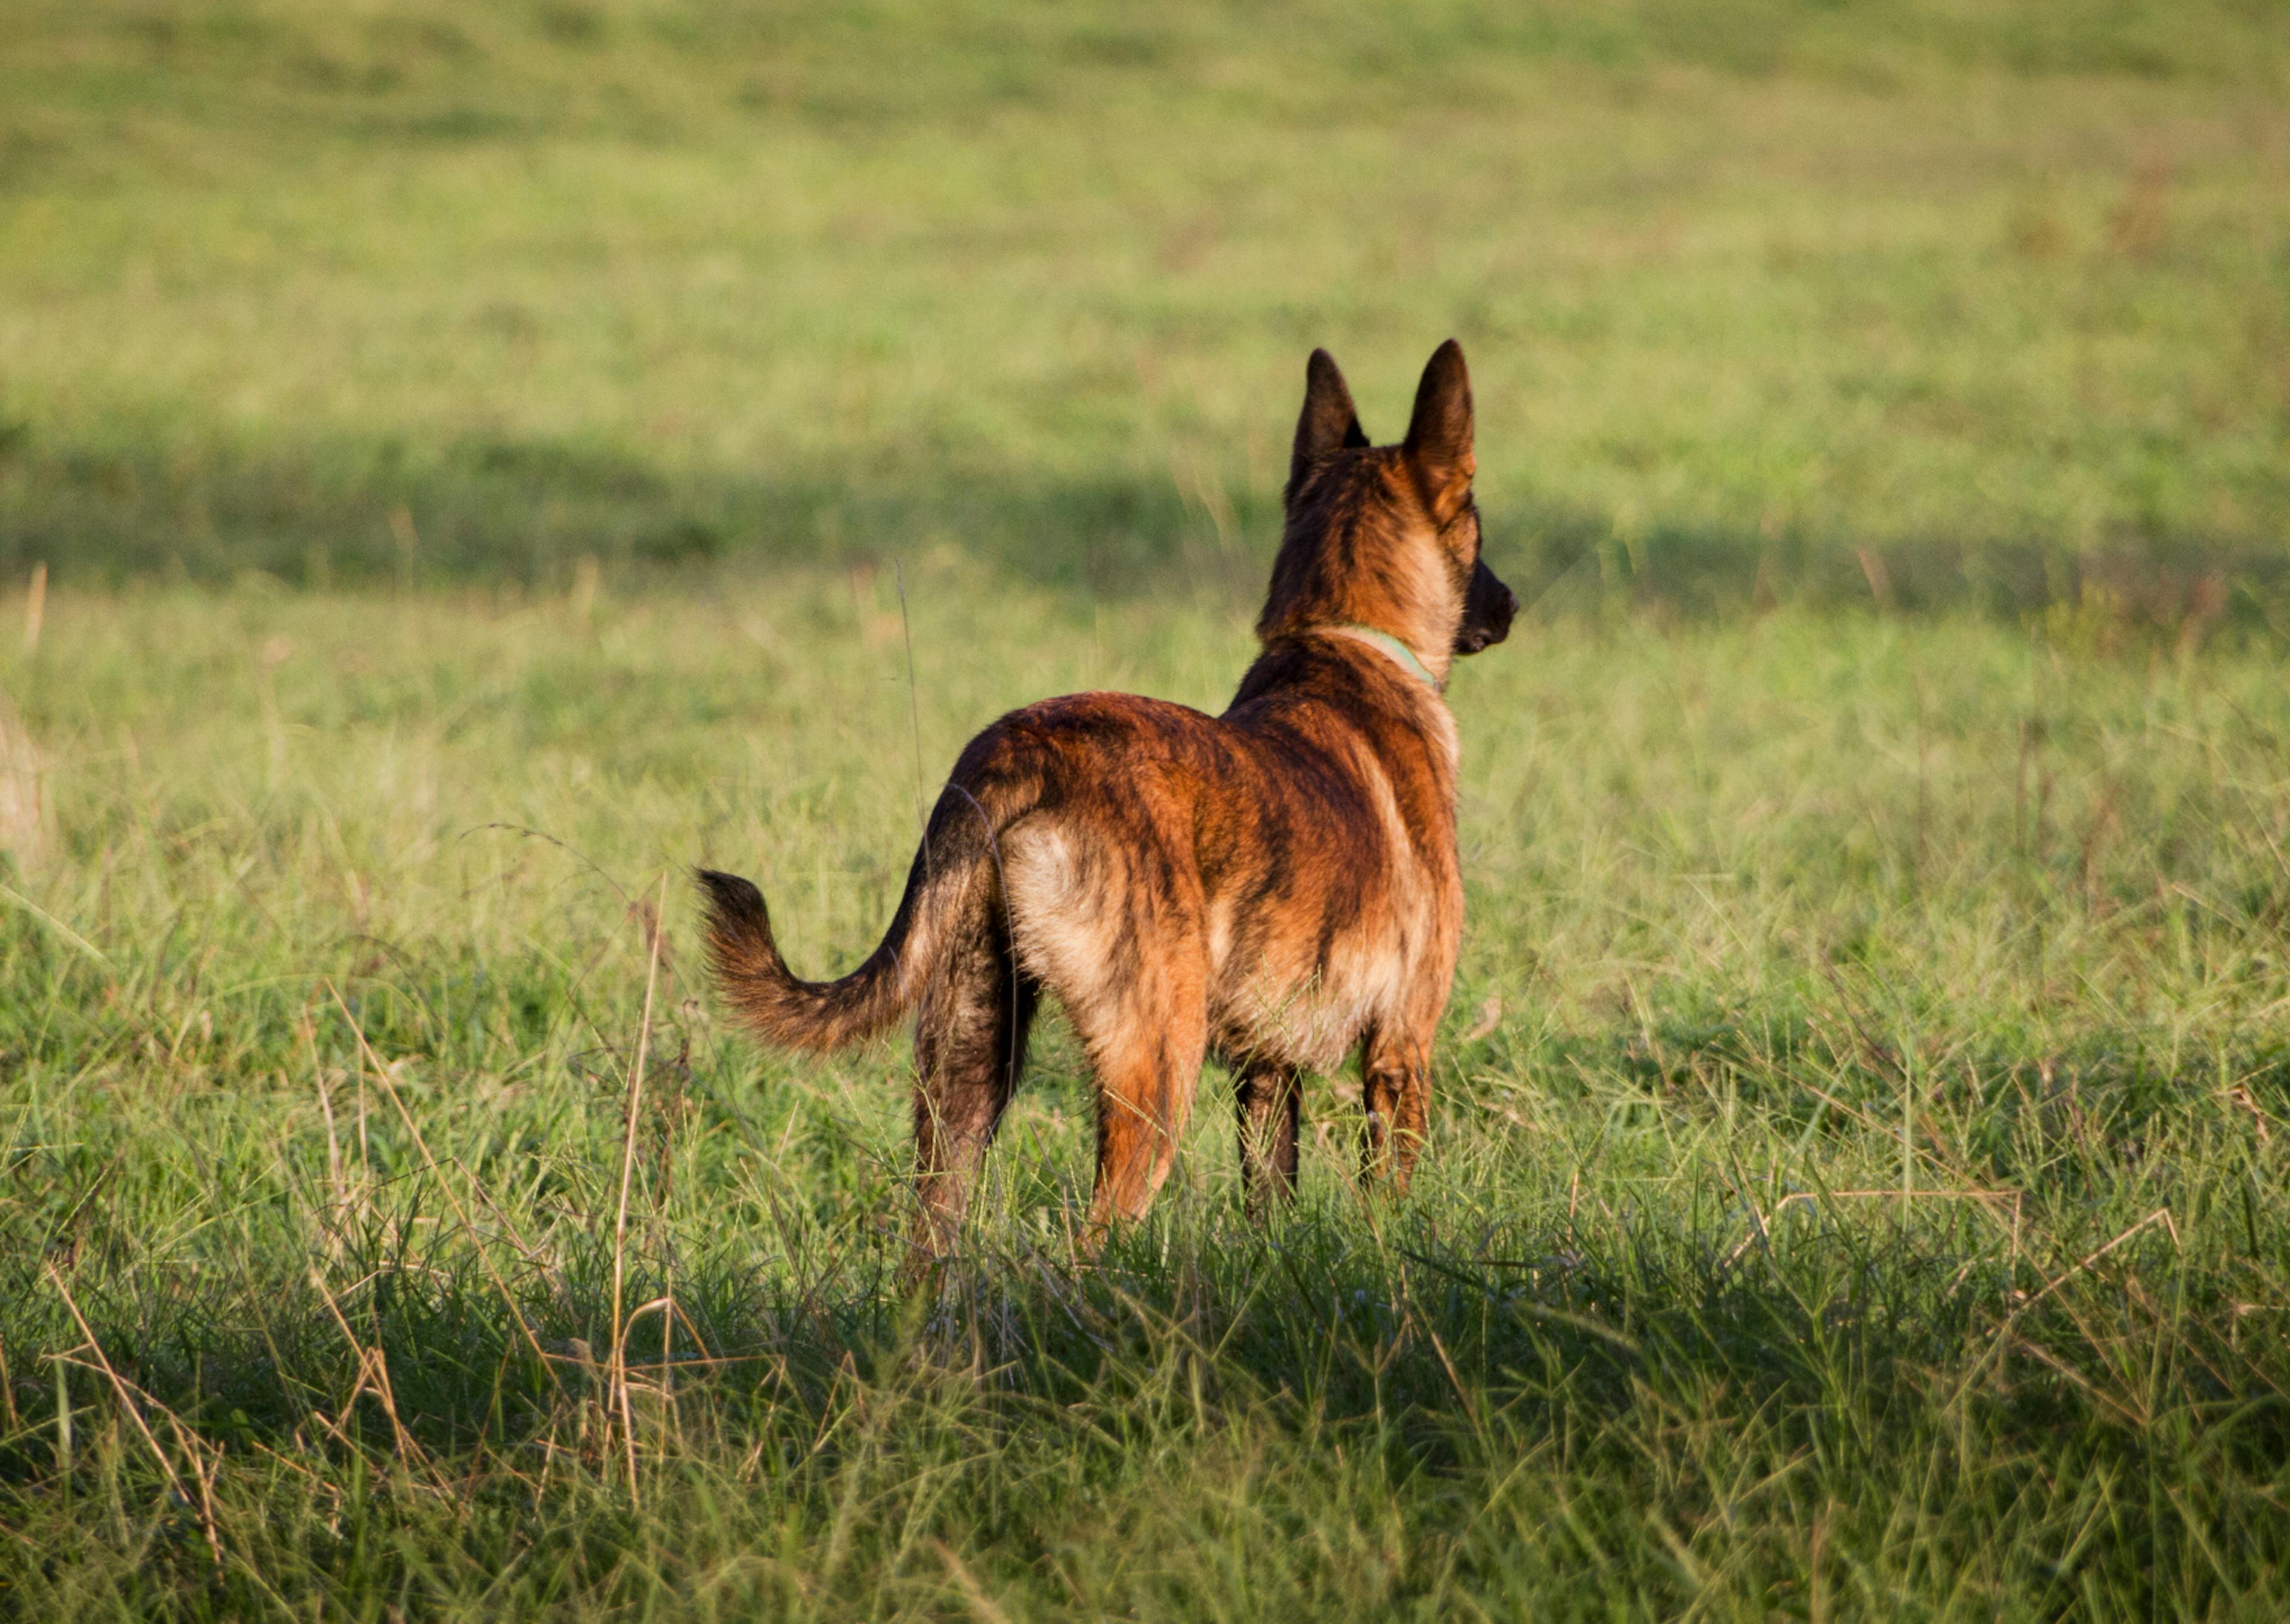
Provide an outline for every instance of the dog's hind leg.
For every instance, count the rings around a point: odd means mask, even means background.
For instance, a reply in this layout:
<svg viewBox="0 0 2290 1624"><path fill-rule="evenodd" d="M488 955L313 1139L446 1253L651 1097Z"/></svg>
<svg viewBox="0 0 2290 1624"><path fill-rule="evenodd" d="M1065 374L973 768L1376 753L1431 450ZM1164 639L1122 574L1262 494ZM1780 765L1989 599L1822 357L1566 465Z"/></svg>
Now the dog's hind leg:
<svg viewBox="0 0 2290 1624"><path fill-rule="evenodd" d="M923 1256L941 1256L951 1247L965 1214L987 1149L1021 1075L1038 996L1037 985L1013 963L1006 933L997 921L984 921L952 948L924 996L917 1020L915 1124L918 1206L915 1248Z"/></svg>
<svg viewBox="0 0 2290 1624"><path fill-rule="evenodd" d="M1237 1115L1246 1211L1253 1217L1262 1217L1273 1201L1293 1202L1298 1184L1298 1136L1301 1100L1301 1074L1293 1067L1250 1059L1238 1066Z"/></svg>

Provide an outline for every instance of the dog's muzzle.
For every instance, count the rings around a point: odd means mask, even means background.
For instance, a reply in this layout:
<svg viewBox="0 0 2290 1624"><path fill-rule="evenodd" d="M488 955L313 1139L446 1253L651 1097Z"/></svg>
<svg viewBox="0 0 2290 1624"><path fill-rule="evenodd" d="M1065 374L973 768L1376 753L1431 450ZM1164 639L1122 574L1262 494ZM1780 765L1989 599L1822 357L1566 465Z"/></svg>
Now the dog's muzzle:
<svg viewBox="0 0 2290 1624"><path fill-rule="evenodd" d="M1459 654L1474 654L1507 639L1519 605L1515 595L1481 562L1477 564L1467 589L1463 614L1453 649Z"/></svg>

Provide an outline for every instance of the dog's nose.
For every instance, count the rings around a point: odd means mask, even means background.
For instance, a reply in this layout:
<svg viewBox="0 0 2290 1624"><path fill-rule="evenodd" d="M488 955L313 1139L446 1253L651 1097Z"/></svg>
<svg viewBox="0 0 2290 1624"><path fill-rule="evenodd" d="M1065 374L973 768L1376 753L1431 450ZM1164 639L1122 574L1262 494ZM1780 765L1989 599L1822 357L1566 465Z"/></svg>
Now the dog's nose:
<svg viewBox="0 0 2290 1624"><path fill-rule="evenodd" d="M1498 599L1488 640L1491 644L1506 640L1520 605L1515 593L1504 586Z"/></svg>

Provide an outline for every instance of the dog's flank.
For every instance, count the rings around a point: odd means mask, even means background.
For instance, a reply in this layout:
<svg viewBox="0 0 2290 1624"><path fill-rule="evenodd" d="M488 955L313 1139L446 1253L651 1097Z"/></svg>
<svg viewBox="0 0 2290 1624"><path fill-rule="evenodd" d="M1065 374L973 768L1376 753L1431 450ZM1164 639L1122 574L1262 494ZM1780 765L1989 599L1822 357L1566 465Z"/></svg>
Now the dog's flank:
<svg viewBox="0 0 2290 1624"><path fill-rule="evenodd" d="M1405 440L1373 448L1333 361L1314 352L1285 492L1286 523L1258 631L1262 648L1221 717L1134 696L1093 692L1045 701L1005 716L965 748L933 814L889 932L859 970L831 982L797 980L778 952L761 894L744 879L706 872L709 946L724 996L757 1036L781 1047L829 1050L880 1032L909 1008L917 1011L915 1108L922 1247L941 1251L959 1223L975 1171L1022 1068L1029 1028L1044 990L1061 1001L1091 1059L1100 1107L1093 1228L1141 1213L1168 1173L1205 1055L1214 1051L1235 1069L1250 1204L1293 1192L1301 1076L1361 1054L1369 1168L1404 1186L1427 1128L1429 1046L1451 986L1463 908L1455 845L1456 733L1442 696L1453 660L1505 637L1517 604L1480 558L1469 376L1452 340L1426 366Z"/></svg>

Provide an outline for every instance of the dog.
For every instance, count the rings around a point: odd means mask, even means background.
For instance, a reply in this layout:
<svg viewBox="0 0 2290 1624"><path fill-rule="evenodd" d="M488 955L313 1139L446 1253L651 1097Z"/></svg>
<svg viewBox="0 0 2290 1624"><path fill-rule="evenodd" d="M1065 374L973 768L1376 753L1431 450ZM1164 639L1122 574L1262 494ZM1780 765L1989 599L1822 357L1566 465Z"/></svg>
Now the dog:
<svg viewBox="0 0 2290 1624"><path fill-rule="evenodd" d="M914 1108L918 1255L941 1257L956 1240L978 1171L1025 1064L1029 1029L1045 992L1060 1000L1085 1049L1096 1084L1097 1161L1089 1236L1143 1215L1171 1170L1205 1057L1213 1052L1236 1074L1245 1200L1252 1213L1295 1194L1301 1076L1361 1056L1366 1175L1404 1193L1427 1132L1432 1042L1450 994L1464 913L1456 833L1458 737L1444 693L1453 661L1505 640L1518 604L1482 559L1469 380L1461 347L1450 339L1425 366L1404 442L1372 447L1337 364L1324 349L1311 354L1285 495L1285 528L1256 632L1261 649L1221 716L1130 694L1090 692L1046 700L1008 714L969 742L937 801L888 932L858 970L829 982L797 980L782 961L761 892L740 876L701 870L708 948L723 999L753 1035L781 1048L824 1052L862 1041L917 1010Z"/></svg>

